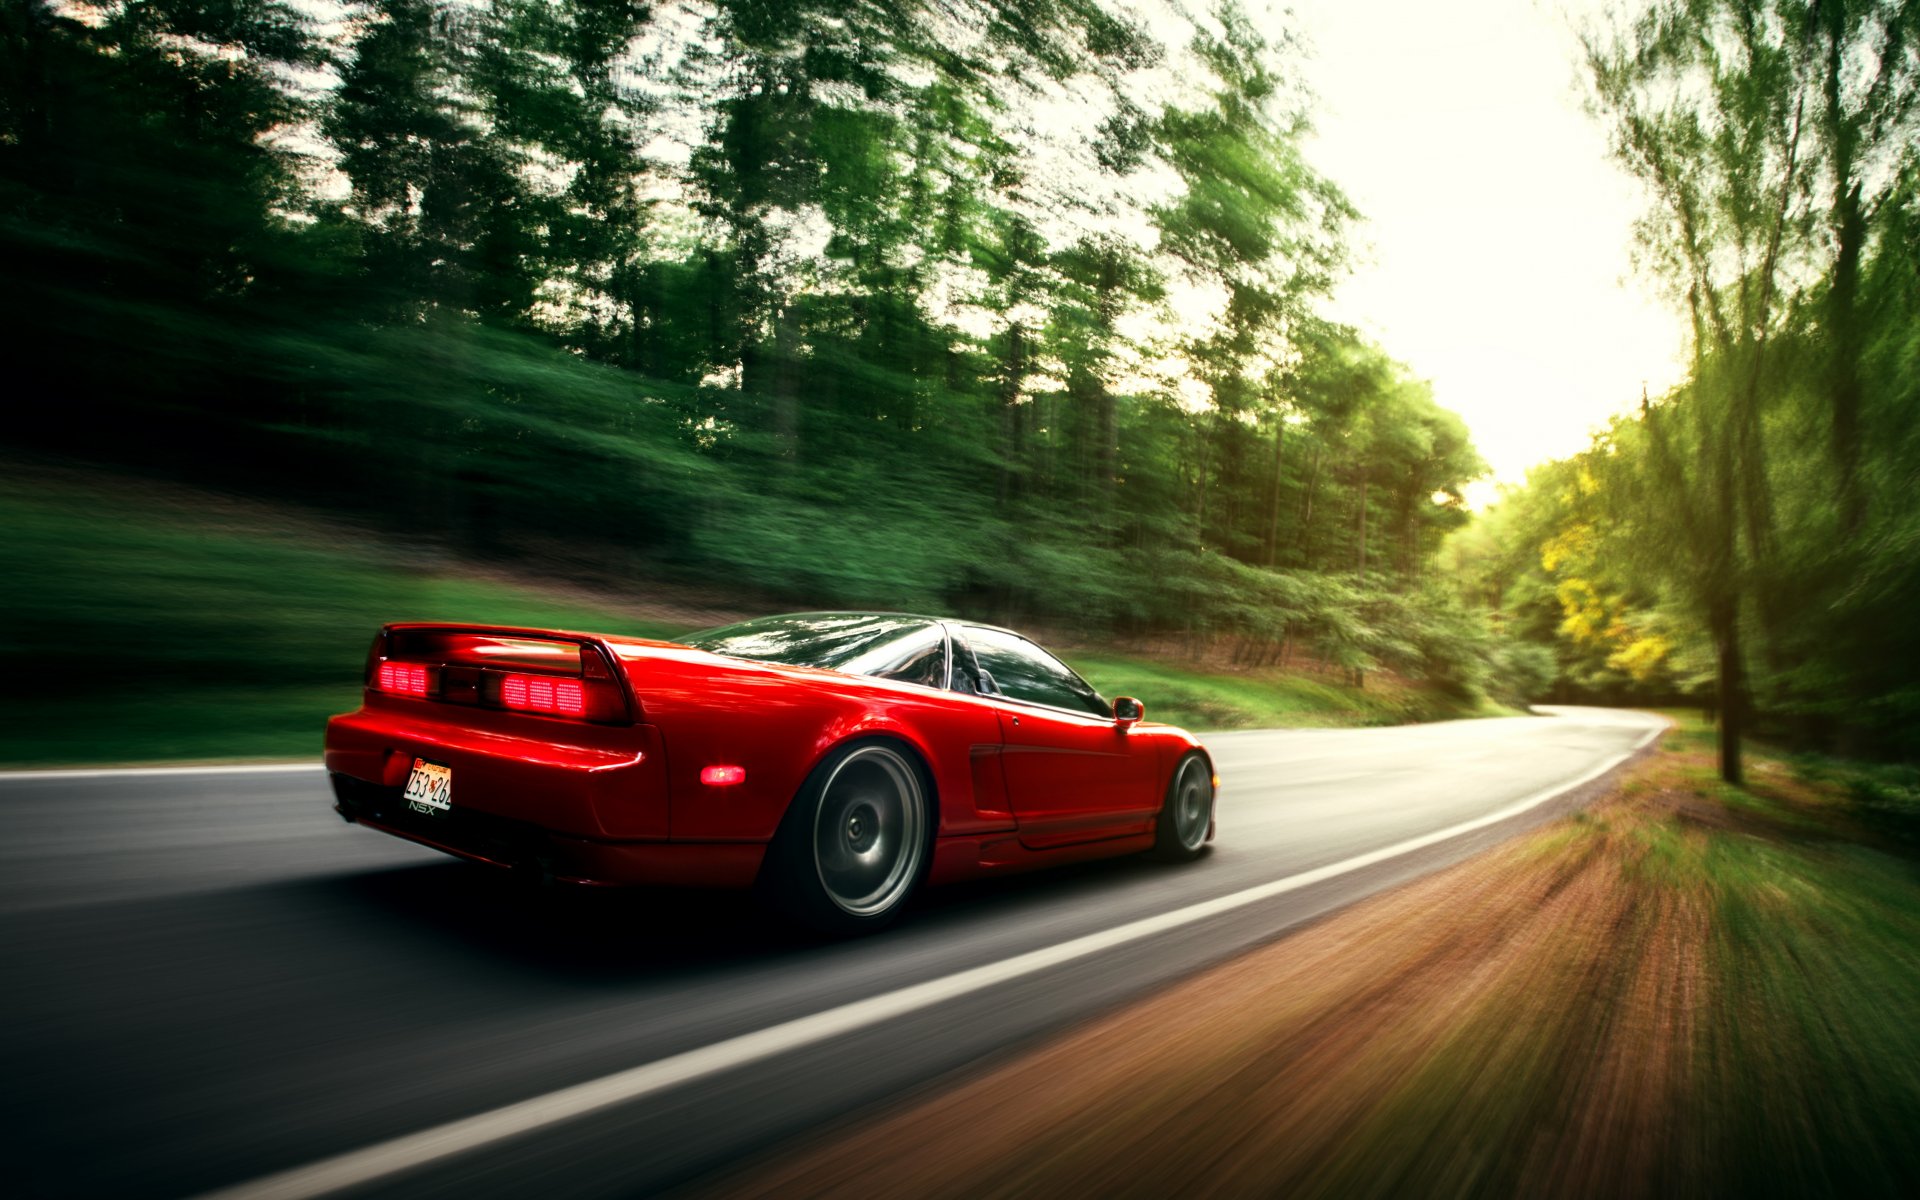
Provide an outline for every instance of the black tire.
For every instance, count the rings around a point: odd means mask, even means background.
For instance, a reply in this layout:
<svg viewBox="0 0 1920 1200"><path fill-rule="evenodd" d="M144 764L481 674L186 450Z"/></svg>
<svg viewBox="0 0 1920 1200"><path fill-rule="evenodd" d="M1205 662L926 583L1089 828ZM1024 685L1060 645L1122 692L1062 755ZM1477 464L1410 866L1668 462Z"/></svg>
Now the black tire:
<svg viewBox="0 0 1920 1200"><path fill-rule="evenodd" d="M798 793L770 846L760 881L760 896L778 917L815 932L841 938L877 930L894 921L923 880L931 855L935 818L934 800L926 772L916 755L898 742L870 738L837 748L816 766Z"/></svg>
<svg viewBox="0 0 1920 1200"><path fill-rule="evenodd" d="M1214 792L1211 769L1204 755L1190 750L1175 766L1156 825L1156 840L1149 856L1164 861L1184 862L1194 860L1204 851L1213 820Z"/></svg>

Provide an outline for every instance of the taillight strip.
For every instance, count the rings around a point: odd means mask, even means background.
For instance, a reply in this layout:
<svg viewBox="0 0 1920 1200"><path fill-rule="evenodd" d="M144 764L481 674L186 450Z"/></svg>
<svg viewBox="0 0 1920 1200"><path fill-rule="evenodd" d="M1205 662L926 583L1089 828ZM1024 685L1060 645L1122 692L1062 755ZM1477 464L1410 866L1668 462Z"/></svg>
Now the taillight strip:
<svg viewBox="0 0 1920 1200"><path fill-rule="evenodd" d="M578 718L586 716L587 706L585 690L581 680L530 675L508 674L502 677L500 685L500 700L506 708L539 713L546 713Z"/></svg>
<svg viewBox="0 0 1920 1200"><path fill-rule="evenodd" d="M382 662L377 671L377 685L382 692L425 697L429 692L428 668L421 664Z"/></svg>
<svg viewBox="0 0 1920 1200"><path fill-rule="evenodd" d="M598 640L509 627L394 625L385 627L369 649L367 688L386 694L603 724L629 724L638 719L639 704L613 650ZM573 644L578 650L579 675L541 672L542 663L518 670L519 664L490 664L458 640L469 635L478 640L500 637Z"/></svg>

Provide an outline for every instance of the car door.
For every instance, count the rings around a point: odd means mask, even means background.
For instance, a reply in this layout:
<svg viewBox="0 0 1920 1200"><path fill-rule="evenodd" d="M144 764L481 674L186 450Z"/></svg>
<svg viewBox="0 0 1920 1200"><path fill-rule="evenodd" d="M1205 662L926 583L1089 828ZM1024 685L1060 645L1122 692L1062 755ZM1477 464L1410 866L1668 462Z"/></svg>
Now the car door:
<svg viewBox="0 0 1920 1200"><path fill-rule="evenodd" d="M1006 631L978 626L961 626L958 631L975 667L979 692L993 704L1000 721L1004 776L1022 844L1038 850L1150 830L1160 800L1152 745L1116 724L1094 690L1057 659L1027 639Z"/></svg>

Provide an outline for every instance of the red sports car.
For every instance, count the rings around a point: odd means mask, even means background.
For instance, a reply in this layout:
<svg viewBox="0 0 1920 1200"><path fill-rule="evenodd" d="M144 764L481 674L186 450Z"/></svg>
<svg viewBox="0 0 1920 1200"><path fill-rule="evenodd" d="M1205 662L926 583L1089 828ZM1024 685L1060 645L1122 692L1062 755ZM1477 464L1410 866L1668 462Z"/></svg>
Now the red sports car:
<svg viewBox="0 0 1920 1200"><path fill-rule="evenodd" d="M1206 749L1187 731L1143 722L1139 700L1106 700L1061 661L1018 633L974 623L888 613L810 613L763 618L694 634L680 643L506 627L396 623L381 630L369 653L363 707L328 722L325 756L342 817L466 858L582 885L760 886L781 911L825 932L856 932L889 922L918 885L1140 851L1175 860L1196 857L1212 837L1216 780Z"/></svg>

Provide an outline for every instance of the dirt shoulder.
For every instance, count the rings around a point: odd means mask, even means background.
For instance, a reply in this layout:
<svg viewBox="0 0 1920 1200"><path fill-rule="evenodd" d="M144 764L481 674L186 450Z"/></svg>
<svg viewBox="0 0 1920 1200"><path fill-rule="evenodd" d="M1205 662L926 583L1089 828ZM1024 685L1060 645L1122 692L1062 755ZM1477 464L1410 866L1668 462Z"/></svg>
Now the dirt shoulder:
<svg viewBox="0 0 1920 1200"><path fill-rule="evenodd" d="M1920 1167L1912 1122L1920 1110L1920 880L1912 859L1858 830L1836 790L1801 780L1781 761L1757 760L1750 789L1734 792L1714 782L1706 744L1682 730L1599 805L1458 867L1370 901L930 1095L774 1153L699 1189L714 1196L1325 1195L1902 1194Z"/></svg>

